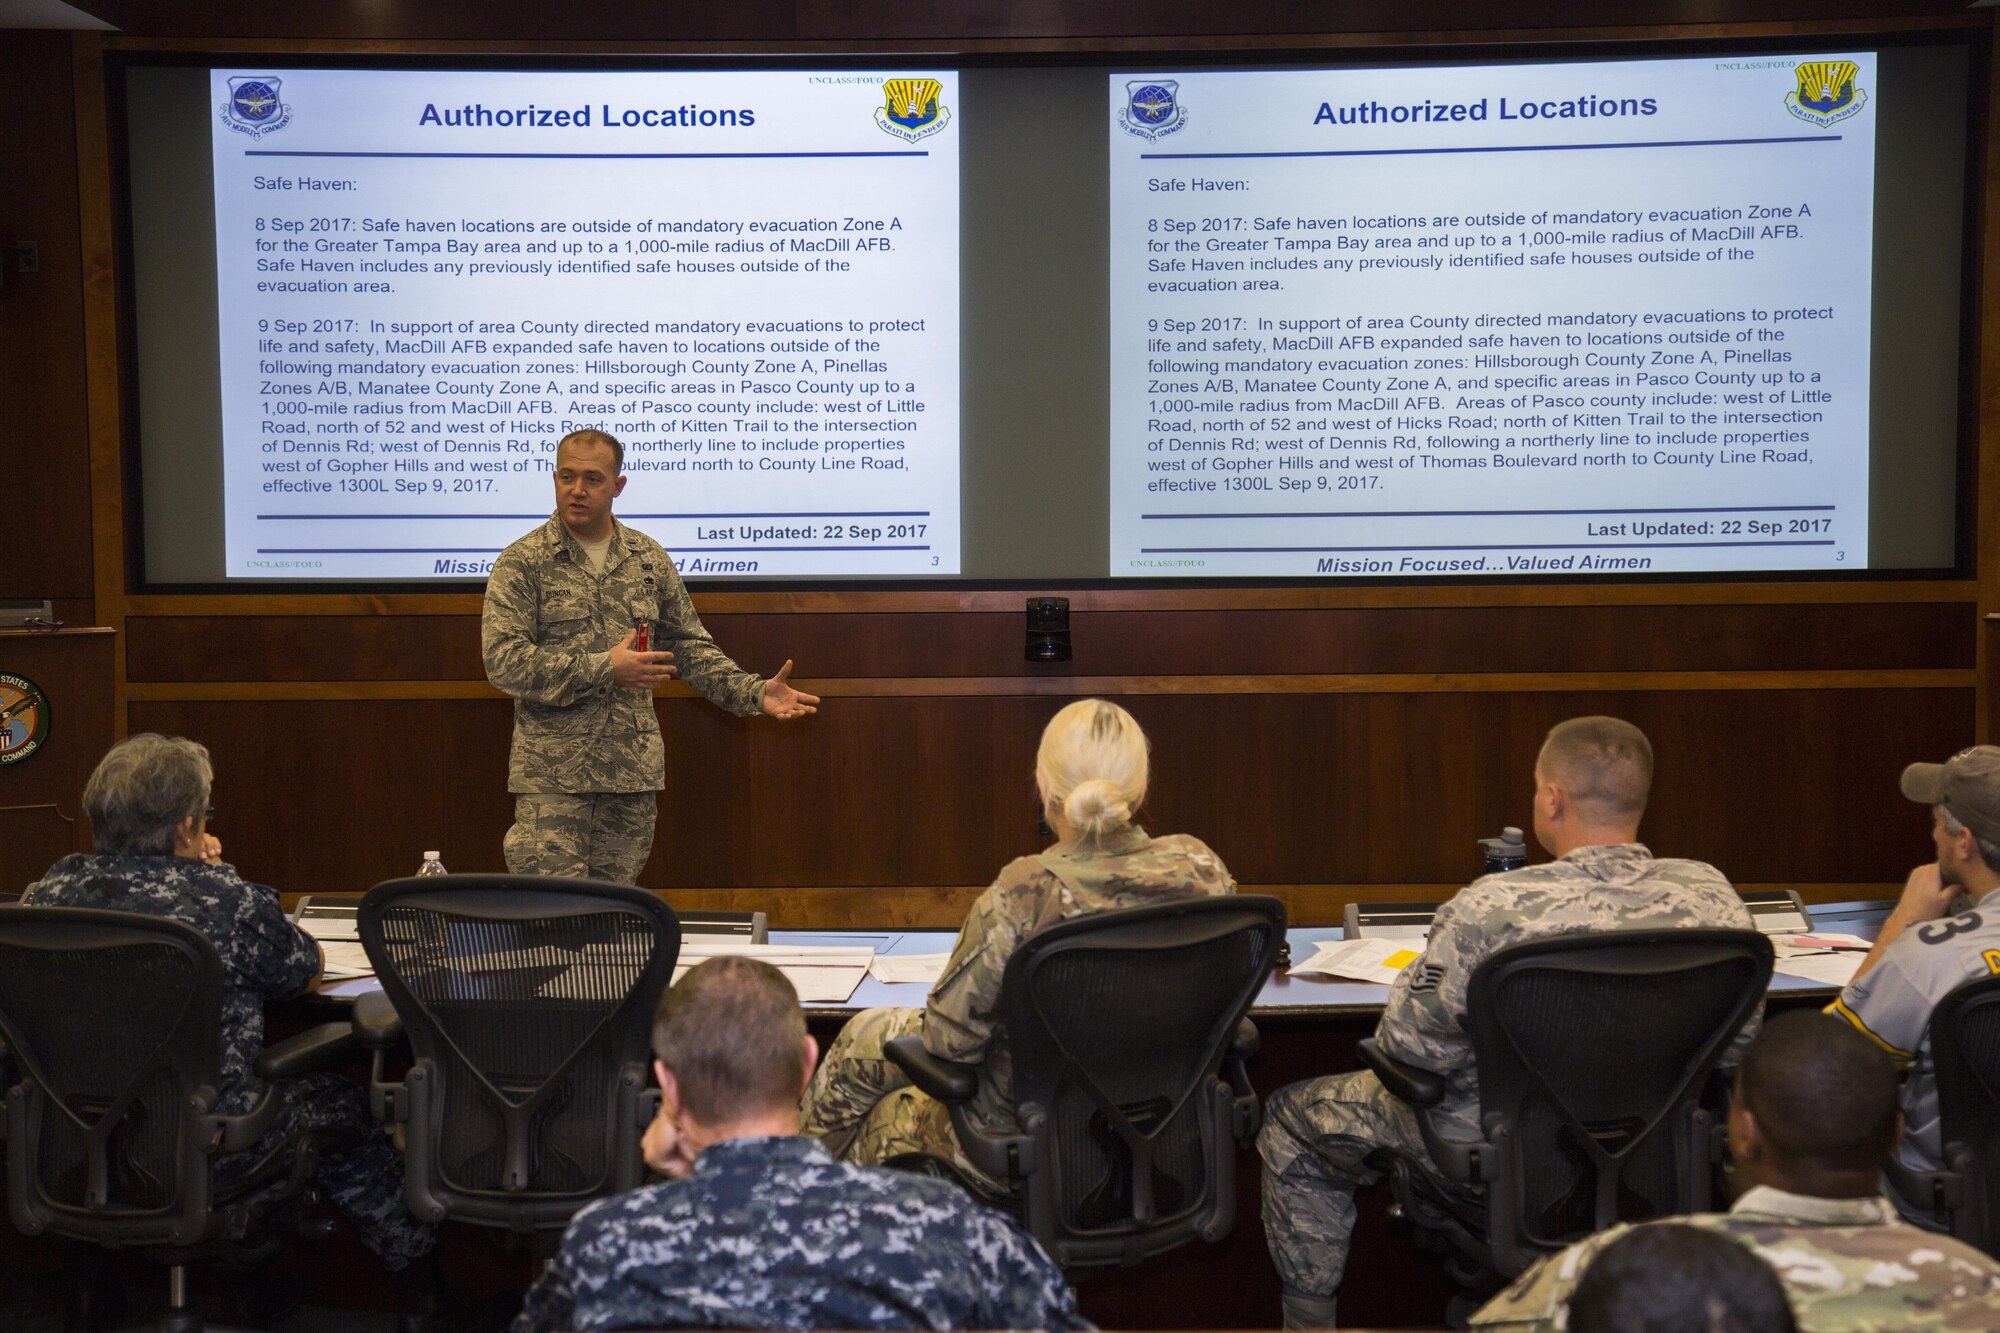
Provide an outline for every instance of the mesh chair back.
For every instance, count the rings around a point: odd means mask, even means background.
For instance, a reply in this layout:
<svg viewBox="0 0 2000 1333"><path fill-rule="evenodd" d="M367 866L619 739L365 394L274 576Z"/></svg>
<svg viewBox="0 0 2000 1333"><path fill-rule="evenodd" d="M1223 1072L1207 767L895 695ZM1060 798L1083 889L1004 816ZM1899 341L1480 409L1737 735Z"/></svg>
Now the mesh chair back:
<svg viewBox="0 0 2000 1333"><path fill-rule="evenodd" d="M220 1085L221 963L212 943L178 920L107 910L20 907L0 913L0 1028L22 1080L7 1096L8 1201L16 1227L33 1235L45 1231L106 1244L192 1243L204 1228L209 1201L204 1118Z"/></svg>
<svg viewBox="0 0 2000 1333"><path fill-rule="evenodd" d="M1972 982L1949 993L1933 1013L1929 1032L1939 1097L1940 1123L1946 1165L1960 1177L1964 1200L1952 1228L1959 1237L1992 1255L2000 1244L2000 975Z"/></svg>
<svg viewBox="0 0 2000 1333"><path fill-rule="evenodd" d="M1285 909L1276 898L1220 896L1083 916L1035 933L1009 958L999 1005L1013 1059L1014 1096L1023 1131L1037 1140L1024 1199L1030 1228L1059 1264L1130 1262L1200 1234L1212 1238L1226 1230L1233 1216L1234 1164L1230 1086L1218 1075L1226 1048L1273 965L1284 933Z"/></svg>
<svg viewBox="0 0 2000 1333"><path fill-rule="evenodd" d="M659 998L672 976L680 945L679 923L660 898L638 889L585 881L480 874L391 880L368 892L358 912L359 937L403 1023L416 1059L408 1082L407 1190L414 1213L431 1221L447 1217L520 1230L560 1228L582 1203L634 1187L639 1180L638 1108L649 1062L649 1026Z"/></svg>
<svg viewBox="0 0 2000 1333"><path fill-rule="evenodd" d="M1710 1167L1708 1118L1699 1105L1710 1071L1761 1003L1772 967L1771 943L1755 931L1689 929L1580 935L1538 940L1500 950L1476 969L1468 993L1468 1023L1478 1070L1486 1140L1503 1147L1492 1197L1492 1238L1546 1252L1603 1229L1611 1223L1697 1210L1705 1204Z"/></svg>

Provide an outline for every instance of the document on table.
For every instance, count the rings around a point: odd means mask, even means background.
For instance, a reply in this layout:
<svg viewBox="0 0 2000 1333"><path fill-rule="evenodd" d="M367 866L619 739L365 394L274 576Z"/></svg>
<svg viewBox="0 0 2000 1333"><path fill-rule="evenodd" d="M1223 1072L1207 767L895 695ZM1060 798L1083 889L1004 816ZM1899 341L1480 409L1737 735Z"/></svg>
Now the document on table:
<svg viewBox="0 0 2000 1333"><path fill-rule="evenodd" d="M1862 951L1844 950L1837 952L1824 952L1780 958L1774 965L1777 972L1833 986L1844 987L1852 980L1866 956Z"/></svg>
<svg viewBox="0 0 2000 1333"><path fill-rule="evenodd" d="M869 965L869 972L877 980L888 984L907 983L936 984L951 956L948 952L932 954L875 955Z"/></svg>
<svg viewBox="0 0 2000 1333"><path fill-rule="evenodd" d="M867 974L875 956L872 948L847 946L758 945L730 937L706 936L684 939L680 958L675 971L675 981L705 958L727 955L752 956L777 968L791 981L803 1003L845 1003Z"/></svg>
<svg viewBox="0 0 2000 1333"><path fill-rule="evenodd" d="M323 977L328 980L343 980L372 975L375 970L358 941L320 940L325 962Z"/></svg>
<svg viewBox="0 0 2000 1333"><path fill-rule="evenodd" d="M1410 941L1364 937L1353 941L1332 941L1321 943L1312 957L1289 968L1290 975L1314 974L1380 984L1390 984L1402 969L1422 956L1421 948L1412 946Z"/></svg>

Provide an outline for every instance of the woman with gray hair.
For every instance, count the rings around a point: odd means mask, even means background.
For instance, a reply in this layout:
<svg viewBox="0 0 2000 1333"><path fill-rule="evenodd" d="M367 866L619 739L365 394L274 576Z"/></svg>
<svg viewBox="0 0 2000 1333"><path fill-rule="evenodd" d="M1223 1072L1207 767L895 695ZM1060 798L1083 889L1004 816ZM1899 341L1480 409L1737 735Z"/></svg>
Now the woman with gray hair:
<svg viewBox="0 0 2000 1333"><path fill-rule="evenodd" d="M82 805L92 825L94 853L64 856L22 899L25 906L107 909L171 918L195 928L214 944L223 968L220 1112L242 1115L265 1091L252 1069L263 1047L264 1001L300 995L317 982L324 962L316 941L286 918L276 889L243 880L221 857L221 844L208 831L213 773L207 749L192 740L144 733L114 744L86 783ZM361 1239L391 1271L404 1269L433 1248L434 1234L411 1217L404 1201L400 1160L371 1118L361 1086L336 1074L318 1073L296 1081L264 1142L215 1164L222 1179L252 1163L278 1141L306 1130L351 1130L363 1146L319 1159L318 1178L323 1191L345 1214Z"/></svg>

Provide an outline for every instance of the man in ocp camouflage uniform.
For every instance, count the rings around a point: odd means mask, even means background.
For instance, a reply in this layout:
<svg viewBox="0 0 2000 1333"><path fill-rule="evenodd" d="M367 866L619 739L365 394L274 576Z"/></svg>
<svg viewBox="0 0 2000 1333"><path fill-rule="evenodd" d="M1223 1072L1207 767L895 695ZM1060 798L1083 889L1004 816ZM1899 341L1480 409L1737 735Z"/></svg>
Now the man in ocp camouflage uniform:
<svg viewBox="0 0 2000 1333"><path fill-rule="evenodd" d="M1930 1032L1932 1011L1952 990L2000 972L2000 748L1979 745L1942 764L1912 763L1901 777L1904 796L1931 807L1935 860L1912 870L1898 904L1883 925L1869 954L1830 1011L1855 1026L1908 1069L1902 1100L1908 1132L1896 1150L1900 1161L1915 1171L1939 1170L1944 1164L1938 1093ZM1914 1201L1902 1200L1892 1192L1906 1218L1933 1227L1937 1221Z"/></svg>
<svg viewBox="0 0 2000 1333"><path fill-rule="evenodd" d="M789 686L790 660L768 681L744 672L717 647L702 624L670 558L654 540L612 518L612 501L625 487L622 444L605 432L582 429L559 442L554 477L557 509L547 523L510 545L493 564L485 597L482 624L483 657L489 680L516 701L508 787L516 796L516 819L503 844L510 872L634 883L649 856L666 765L652 690L677 672L701 695L733 714L795 718L813 713L819 699ZM650 627L650 648L635 652L634 639L641 624Z"/></svg>
<svg viewBox="0 0 2000 1333"><path fill-rule="evenodd" d="M1445 1137L1478 1138L1479 1092L1466 1020L1468 982L1479 964L1501 948L1540 938L1598 931L1680 928L1754 928L1748 910L1727 879L1711 865L1687 860L1657 859L1636 839L1654 771L1651 745L1639 729L1616 718L1586 717L1563 722L1549 732L1535 768L1534 826L1538 840L1557 860L1476 880L1439 909L1421 956L1397 976L1375 1036L1383 1052L1397 1061L1446 1075L1449 1091L1428 1114ZM1391 1095L1372 1072L1362 1071L1294 1083L1268 1098L1258 1144L1263 1163L1263 1215L1268 1241L1282 1284L1286 1328L1331 1328L1355 1218L1354 1191L1380 1178L1393 1153L1429 1170L1429 1160L1412 1107ZM1754 1018L1723 1061L1733 1065L1755 1030Z"/></svg>
<svg viewBox="0 0 2000 1333"><path fill-rule="evenodd" d="M668 1181L594 1204L577 1215L554 1263L529 1293L512 1333L594 1333L598 1330L680 1327L810 1329L1088 1329L1060 1272L1015 1224L941 1181L837 1162L814 1140L797 1135L796 1102L817 1057L792 985L768 963L727 956L697 965L663 997L652 1033L662 1110L645 1137L646 1160Z"/></svg>
<svg viewBox="0 0 2000 1333"><path fill-rule="evenodd" d="M1773 1266L1786 1289L1801 1333L1989 1333L2000 1328L2000 1263L1965 1244L1903 1223L1878 1191L1879 1168L1900 1134L1895 1069L1886 1054L1849 1028L1818 1013L1792 1012L1774 1018L1745 1054L1729 1124L1731 1152L1740 1176L1752 1186L1728 1212L1664 1220L1716 1231L1740 1242ZM1540 1262L1474 1316L1473 1327L1515 1333L1554 1333L1565 1328L1568 1298L1596 1255L1632 1227L1620 1225Z"/></svg>

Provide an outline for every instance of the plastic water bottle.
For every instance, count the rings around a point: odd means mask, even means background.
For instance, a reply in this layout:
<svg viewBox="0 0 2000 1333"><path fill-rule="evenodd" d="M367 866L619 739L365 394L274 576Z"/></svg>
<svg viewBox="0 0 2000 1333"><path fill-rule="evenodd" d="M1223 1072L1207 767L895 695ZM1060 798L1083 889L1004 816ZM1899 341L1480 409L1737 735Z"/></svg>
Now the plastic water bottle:
<svg viewBox="0 0 2000 1333"><path fill-rule="evenodd" d="M1527 856L1523 832L1519 827L1506 826L1498 837L1478 839L1484 861L1484 873L1493 874L1520 868L1526 864Z"/></svg>
<svg viewBox="0 0 2000 1333"><path fill-rule="evenodd" d="M416 872L416 877L441 876L447 874L446 868L442 863L439 852L435 850L431 850L423 852L423 860Z"/></svg>

